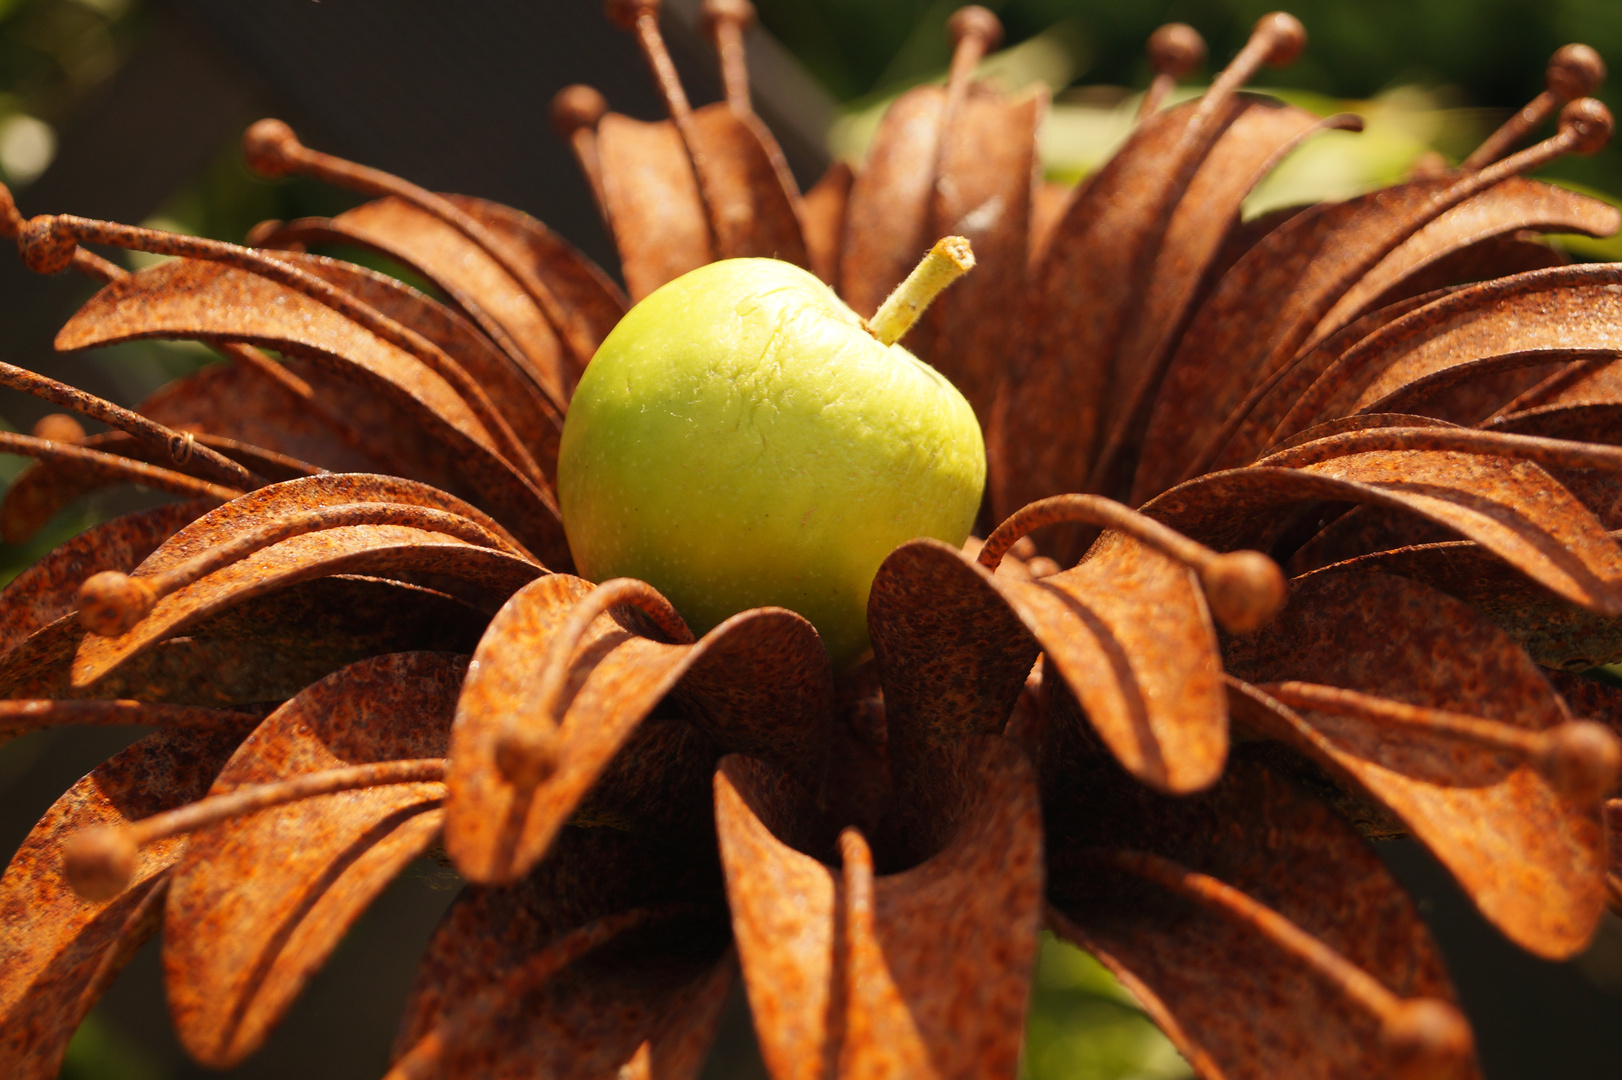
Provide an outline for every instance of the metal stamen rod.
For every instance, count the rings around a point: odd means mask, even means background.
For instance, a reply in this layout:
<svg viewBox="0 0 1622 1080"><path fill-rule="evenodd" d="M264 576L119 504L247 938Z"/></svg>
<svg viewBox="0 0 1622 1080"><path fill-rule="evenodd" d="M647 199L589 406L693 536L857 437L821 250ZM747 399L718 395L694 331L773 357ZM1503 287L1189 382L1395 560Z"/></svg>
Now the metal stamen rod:
<svg viewBox="0 0 1622 1080"><path fill-rule="evenodd" d="M936 296L976 264L969 240L959 236L948 236L938 241L902 283L898 285L867 323L868 332L885 346L894 344L908 332Z"/></svg>
<svg viewBox="0 0 1622 1080"><path fill-rule="evenodd" d="M314 797L356 789L408 783L443 783L446 767L444 759L414 759L382 762L313 772L281 781L245 786L125 825L87 828L68 841L63 858L64 874L76 893L88 900L107 900L121 893L133 876L139 850L146 845L250 813Z"/></svg>
<svg viewBox="0 0 1622 1080"><path fill-rule="evenodd" d="M726 98L730 107L742 116L753 112L743 33L756 19L755 7L747 0L704 0L702 7L705 27L718 54Z"/></svg>
<svg viewBox="0 0 1622 1080"><path fill-rule="evenodd" d="M292 129L282 121L270 119L255 122L244 135L244 153L250 167L262 175L273 178L299 173L370 196L395 196L450 225L487 253L532 299L561 338L575 365L576 379L596 350L590 330L573 311L561 304L544 282L489 231L480 221L444 197L394 175L302 146Z"/></svg>
<svg viewBox="0 0 1622 1080"><path fill-rule="evenodd" d="M1194 901L1263 936L1295 957L1379 1020L1394 1080L1435 1080L1448 1075L1473 1052L1473 1040L1469 1027L1452 1004L1433 998L1401 998L1365 970L1279 912L1214 877L1194 871L1171 860L1146 852L1097 850L1093 855L1102 862Z"/></svg>
<svg viewBox="0 0 1622 1080"><path fill-rule="evenodd" d="M1147 44L1147 53L1155 75L1140 104L1138 115L1140 121L1158 110L1179 79L1203 63L1207 54L1206 43L1196 29L1184 23L1170 23L1161 26L1150 37Z"/></svg>
<svg viewBox="0 0 1622 1080"><path fill-rule="evenodd" d="M0 362L0 384L64 407L123 431L148 444L169 452L176 465L186 464L195 459L192 471L204 474L210 479L245 489L262 487L267 481L224 455L142 415L60 382L8 363Z"/></svg>
<svg viewBox="0 0 1622 1080"><path fill-rule="evenodd" d="M1459 166L1466 171L1478 169L1496 160L1566 103L1595 92L1604 81L1607 70L1603 60L1595 50L1585 44L1570 44L1553 53L1546 71L1546 88L1522 109L1507 120L1475 149Z"/></svg>
<svg viewBox="0 0 1622 1080"><path fill-rule="evenodd" d="M1213 614L1224 627L1237 632L1247 632L1267 623L1283 604L1287 588L1283 575L1275 562L1260 552L1243 550L1220 554L1156 520L1100 495L1071 494L1040 499L1023 507L995 528L985 541L978 556L979 565L994 572L1006 552L1024 535L1043 526L1061 523L1083 523L1120 531L1195 570Z"/></svg>
<svg viewBox="0 0 1622 1080"><path fill-rule="evenodd" d="M1496 751L1506 751L1523 757L1562 794L1581 803L1599 799L1609 789L1622 765L1622 743L1605 725L1580 719L1535 730L1499 721L1394 701L1342 688L1292 681L1260 687L1286 706L1416 727Z"/></svg>
<svg viewBox="0 0 1622 1080"><path fill-rule="evenodd" d="M646 613L676 644L693 644L693 635L673 606L650 585L637 579L617 578L604 581L572 608L564 624L554 634L538 670L534 693L525 693L521 708L508 711L495 741L494 754L497 767L513 786L530 791L546 780L556 769L559 750L558 731L566 711L561 698L568 679L569 663L594 621L616 606L633 606Z"/></svg>

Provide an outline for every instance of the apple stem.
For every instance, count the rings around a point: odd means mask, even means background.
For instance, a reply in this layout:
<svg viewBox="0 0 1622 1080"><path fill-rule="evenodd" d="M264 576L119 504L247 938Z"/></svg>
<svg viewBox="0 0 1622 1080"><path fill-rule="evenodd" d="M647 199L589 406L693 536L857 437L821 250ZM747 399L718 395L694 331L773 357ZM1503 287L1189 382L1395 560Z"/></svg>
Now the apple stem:
<svg viewBox="0 0 1622 1080"><path fill-rule="evenodd" d="M969 240L960 236L949 236L939 240L908 276L890 295L867 323L867 330L886 347L899 340L909 331L936 296L975 265L975 260Z"/></svg>

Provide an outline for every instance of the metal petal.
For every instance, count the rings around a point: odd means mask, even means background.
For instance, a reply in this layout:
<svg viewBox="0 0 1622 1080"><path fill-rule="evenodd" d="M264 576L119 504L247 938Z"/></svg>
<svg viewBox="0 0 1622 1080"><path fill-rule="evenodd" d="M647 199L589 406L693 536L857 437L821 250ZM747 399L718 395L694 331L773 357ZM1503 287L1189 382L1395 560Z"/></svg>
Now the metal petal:
<svg viewBox="0 0 1622 1080"><path fill-rule="evenodd" d="M183 837L170 838L142 849L131 885L115 899L98 903L78 898L61 875L65 839L90 826L121 824L186 803L202 795L245 730L229 726L211 732L167 731L152 734L98 767L61 797L25 840L0 880L0 1058L6 1076L22 1080L47 1080L56 1076L74 1030L135 951L158 927L161 899L171 870L186 842Z"/></svg>
<svg viewBox="0 0 1622 1080"><path fill-rule="evenodd" d="M0 656L35 631L76 609L78 587L89 577L104 570L131 571L176 531L211 508L209 503L194 501L167 505L126 515L92 527L55 548L38 562L20 572L0 593Z"/></svg>
<svg viewBox="0 0 1622 1080"><path fill-rule="evenodd" d="M565 575L550 575L520 590L498 613L480 644L458 708L452 746L446 845L464 875L477 882L511 881L532 867L661 700L680 686L692 725L726 749L742 747L815 770L822 741L817 735L832 715L832 679L825 651L808 622L783 609L754 609L726 620L694 645L670 645L638 635L608 614L595 619L571 662L556 768L534 791L520 791L496 765L497 746L510 718L536 708L534 669L575 604L593 590L591 583ZM619 777L618 783L657 791L658 754L638 763L653 771L649 779Z"/></svg>
<svg viewBox="0 0 1622 1080"><path fill-rule="evenodd" d="M648 123L610 112L602 116L596 131L605 217L617 246L629 298L634 303L667 282L716 258L708 219L686 147L672 122L667 120Z"/></svg>
<svg viewBox="0 0 1622 1080"><path fill-rule="evenodd" d="M873 140L868 158L857 172L847 200L837 292L863 318L871 317L888 294L902 281L935 238L925 237L947 93L938 86L921 86L902 93L886 111Z"/></svg>
<svg viewBox="0 0 1622 1080"><path fill-rule="evenodd" d="M1318 1078L1389 1075L1377 1019L1297 954L1255 925L1168 891L1084 851L1050 841L1050 900L1060 914L1051 920L1055 930L1097 955L1130 989L1201 1075L1228 1078ZM1068 835L1078 848L1122 849L1163 855L1245 892L1329 946L1398 995L1454 998L1440 955L1410 901L1365 842L1326 808L1249 760L1236 760L1216 789L1194 798L1170 799L1150 794L1104 764L1070 780L1091 806Z"/></svg>
<svg viewBox="0 0 1622 1080"><path fill-rule="evenodd" d="M84 633L73 613L37 631L0 659L0 696L19 698L122 698L221 707L283 701L310 683L343 666L374 655L420 649L470 652L488 618L484 613L443 593L402 583L363 577L331 577L302 582L229 608L191 627L186 635L154 644L87 688L76 688L71 681L71 667Z"/></svg>
<svg viewBox="0 0 1622 1080"><path fill-rule="evenodd" d="M439 833L443 784L412 782L307 799L211 826L192 835L171 879L165 922L164 961L169 1002L179 1037L193 1058L213 1068L230 1068L255 1051L364 909ZM271 782L321 770L391 760L442 757L467 659L440 653L402 653L356 663L305 689L266 719L232 756L210 790L216 794L240 785Z"/></svg>
<svg viewBox="0 0 1622 1080"><path fill-rule="evenodd" d="M848 163L836 160L802 199L802 225L811 266L818 277L831 286L836 285L848 199L855 174Z"/></svg>
<svg viewBox="0 0 1622 1080"><path fill-rule="evenodd" d="M1586 943L1603 908L1601 832L1595 809L1561 798L1521 759L1420 735L1406 740L1400 733L1342 717L1312 716L1308 737L1291 740L1390 806L1455 874L1486 917L1522 946L1547 957L1569 956ZM1415 581L1371 573L1324 572L1296 579L1286 611L1258 633L1226 643L1224 657L1229 671L1251 683L1297 680L1341 687L1401 701L1539 730L1570 719L1563 703L1515 641L1464 604Z"/></svg>
<svg viewBox="0 0 1622 1080"><path fill-rule="evenodd" d="M968 779L977 799L950 845L921 865L897 874L874 877L871 859L857 833L847 831L842 875L783 844L760 818L771 811L761 799L758 769L737 758L727 758L716 774L716 811L733 924L763 1055L776 1078L821 1077L831 1065L842 1075L1014 1076L1016 1069L1041 897L1040 827L1031 768L1014 745L994 736L977 739Z"/></svg>
<svg viewBox="0 0 1622 1080"><path fill-rule="evenodd" d="M758 132L726 102L717 102L692 111L690 133L696 144L689 147L719 258L758 257L779 258L809 269L810 262L798 215L799 191L783 182L788 171L772 161L771 149Z"/></svg>
<svg viewBox="0 0 1622 1080"><path fill-rule="evenodd" d="M253 342L310 359L360 381L412 414L423 436L444 455L444 462L546 557L566 566L566 544L551 496L534 485L497 451L492 435L447 381L420 361L323 304L268 279L221 264L177 259L115 281L93 297L57 335L57 348L71 351L142 336L223 338Z"/></svg>
<svg viewBox="0 0 1622 1080"><path fill-rule="evenodd" d="M1026 93L1015 100L977 85L971 86L943 132L929 212L929 233L934 237L960 234L972 242L977 271L961 280L941 302L930 306L907 346L948 377L972 405L983 429L989 426L993 402L1007 366L1007 358L1020 332L1020 301L1025 291L1032 184L1036 171L1036 132L1047 112L1048 93Z"/></svg>

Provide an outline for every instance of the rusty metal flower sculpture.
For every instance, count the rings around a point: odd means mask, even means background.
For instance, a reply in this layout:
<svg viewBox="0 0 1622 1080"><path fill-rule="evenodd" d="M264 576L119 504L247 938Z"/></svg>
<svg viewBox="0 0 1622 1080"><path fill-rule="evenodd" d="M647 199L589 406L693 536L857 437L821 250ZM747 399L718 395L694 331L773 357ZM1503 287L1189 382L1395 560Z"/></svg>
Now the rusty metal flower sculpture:
<svg viewBox="0 0 1622 1080"><path fill-rule="evenodd" d="M61 546L0 593L0 731L85 722L159 726L64 794L0 878L0 1072L51 1077L73 1030L139 942L160 929L173 1020L197 1060L225 1067L253 1052L358 914L407 862L440 846L469 884L429 943L390 1076L693 1076L739 973L773 1076L1013 1076L1040 927L1083 945L1120 976L1203 1077L1476 1076L1471 1038L1429 932L1363 837L1410 834L1428 846L1505 936L1545 958L1581 950L1618 889L1601 819L1618 767L1615 693L1566 673L1622 658L1622 267L1568 264L1537 232L1614 232L1613 209L1521 174L1609 137L1598 56L1578 45L1554 56L1547 91L1465 161L1350 200L1240 220L1240 200L1284 153L1319 129L1353 126L1238 91L1260 65L1287 63L1305 43L1295 19L1271 14L1201 99L1162 108L1167 90L1204 52L1190 28L1166 27L1150 43L1158 74L1128 143L1078 190L1032 182L1043 95L1011 96L972 75L1001 30L982 8L959 12L951 78L898 99L860 172L838 165L802 196L749 103L737 0L707 5L728 100L692 109L662 48L654 0L622 0L609 11L639 39L671 117L639 123L577 86L555 105L619 250L629 301L712 259L765 254L810 267L867 316L936 236L969 236L981 265L915 327L909 344L961 387L985 427L992 473L983 545L914 540L891 553L870 587L871 658L836 672L809 622L782 608L742 611L696 640L679 612L644 582L575 577L553 490L559 435L571 391L628 296L540 223L502 205L444 194L306 148L274 120L248 131L248 161L264 175L310 174L374 198L333 219L265 223L245 247L68 216L5 219L30 267L106 281L57 337L64 351L154 335L205 340L230 360L169 385L133 412L9 365L0 379L109 426L93 436L62 415L0 446L39 459L6 493L0 526L18 538L94 487L133 482L180 499L97 526ZM377 250L431 283L441 299L307 248L332 241ZM178 257L126 274L83 246L99 243ZM1557 111L1556 134L1510 154Z"/></svg>

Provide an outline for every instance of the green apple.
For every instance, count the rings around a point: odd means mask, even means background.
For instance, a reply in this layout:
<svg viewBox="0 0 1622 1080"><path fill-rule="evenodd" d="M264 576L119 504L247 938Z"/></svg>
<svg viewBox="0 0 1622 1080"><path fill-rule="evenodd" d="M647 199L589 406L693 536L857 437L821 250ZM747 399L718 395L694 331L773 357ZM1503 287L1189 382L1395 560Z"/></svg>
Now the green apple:
<svg viewBox="0 0 1622 1080"><path fill-rule="evenodd" d="M753 258L714 262L670 282L638 303L604 340L577 387L562 433L557 486L568 540L579 573L595 581L622 576L643 579L662 591L699 635L738 611L761 606L785 606L813 622L836 665L850 662L867 649L866 602L876 569L896 545L921 536L961 545L978 511L987 468L982 437L971 407L947 379L899 345L883 345L832 291L810 273L782 261Z"/></svg>

